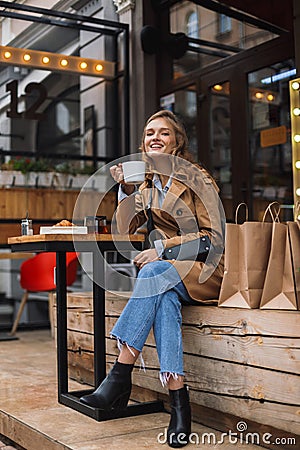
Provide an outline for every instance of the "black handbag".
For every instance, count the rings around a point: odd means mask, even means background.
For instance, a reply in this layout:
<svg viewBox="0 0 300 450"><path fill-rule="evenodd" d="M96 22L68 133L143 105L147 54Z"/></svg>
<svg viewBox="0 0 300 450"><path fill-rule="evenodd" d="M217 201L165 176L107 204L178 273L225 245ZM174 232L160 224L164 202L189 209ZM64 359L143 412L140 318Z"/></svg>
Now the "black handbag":
<svg viewBox="0 0 300 450"><path fill-rule="evenodd" d="M162 259L169 260L191 260L205 262L211 247L211 242L209 237L205 235L187 242L174 246L165 249L162 255ZM149 205L146 209L147 221L147 226L148 236L155 229L154 224L151 208Z"/></svg>
<svg viewBox="0 0 300 450"><path fill-rule="evenodd" d="M211 247L211 242L208 236L206 235L200 237L178 245L170 247L165 249L162 255L162 259L173 260L191 260L205 262Z"/></svg>

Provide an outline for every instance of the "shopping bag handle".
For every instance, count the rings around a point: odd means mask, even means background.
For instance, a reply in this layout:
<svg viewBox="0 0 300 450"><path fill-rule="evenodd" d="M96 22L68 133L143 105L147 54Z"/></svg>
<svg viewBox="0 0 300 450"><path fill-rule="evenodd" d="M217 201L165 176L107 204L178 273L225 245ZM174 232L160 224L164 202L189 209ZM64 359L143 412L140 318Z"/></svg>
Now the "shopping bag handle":
<svg viewBox="0 0 300 450"><path fill-rule="evenodd" d="M245 206L245 212L246 210L245 217L245 221L248 221L248 207L246 203L242 202L237 206L235 214L235 224L238 224L238 214L240 210L241 206Z"/></svg>
<svg viewBox="0 0 300 450"><path fill-rule="evenodd" d="M270 213L271 217L273 222L280 222L279 216L280 214L281 207L279 203L275 201L275 202L270 203L265 210L262 220L264 223L268 212ZM274 207L274 212L273 214L272 207L273 205ZM275 208L275 205L278 205L278 209Z"/></svg>
<svg viewBox="0 0 300 450"><path fill-rule="evenodd" d="M298 224L299 226L300 224L300 201L297 201L294 208L294 216L295 220Z"/></svg>

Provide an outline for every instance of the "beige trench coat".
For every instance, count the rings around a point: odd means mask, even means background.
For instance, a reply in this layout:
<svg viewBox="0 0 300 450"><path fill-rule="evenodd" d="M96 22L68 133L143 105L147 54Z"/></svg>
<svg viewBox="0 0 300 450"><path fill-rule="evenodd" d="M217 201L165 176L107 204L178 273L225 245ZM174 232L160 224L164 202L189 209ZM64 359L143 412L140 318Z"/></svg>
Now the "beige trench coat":
<svg viewBox="0 0 300 450"><path fill-rule="evenodd" d="M155 229L159 229L164 249L208 234L213 243L223 246L224 238L223 234L224 224L220 215L220 200L218 194L218 189L214 181L206 171L197 165L193 165L194 170L187 174L179 170L173 177L171 185L160 208L158 204L158 192L156 188L148 188L148 180L140 186L139 191L121 201L118 206L116 213L117 226L119 233L133 233L148 221L145 210L151 199L151 208ZM196 261L170 261L176 268L190 296L197 301L207 303L213 303L217 301L223 275L223 256L219 255L208 268L206 264ZM146 177L152 180L153 174ZM208 275L203 272L205 268Z"/></svg>

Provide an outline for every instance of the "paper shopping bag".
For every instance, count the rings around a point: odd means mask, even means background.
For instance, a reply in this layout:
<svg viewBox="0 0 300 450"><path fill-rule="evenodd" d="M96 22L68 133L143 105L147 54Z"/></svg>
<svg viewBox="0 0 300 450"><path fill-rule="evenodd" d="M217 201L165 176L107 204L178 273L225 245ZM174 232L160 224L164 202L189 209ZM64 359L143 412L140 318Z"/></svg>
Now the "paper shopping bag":
<svg viewBox="0 0 300 450"><path fill-rule="evenodd" d="M297 309L297 304L294 280L291 249L289 238L288 226L285 224L277 222L273 222L272 227L272 234L270 256L262 294L260 309Z"/></svg>
<svg viewBox="0 0 300 450"><path fill-rule="evenodd" d="M262 222L249 222L247 221L242 224L226 224L225 247L225 256L224 260L225 264L223 281L222 281L218 305L224 307L255 308L259 308L269 257L271 245L272 227L272 223Z"/></svg>
<svg viewBox="0 0 300 450"><path fill-rule="evenodd" d="M295 290L298 309L300 309L300 232L299 223L295 222L287 222L289 237L289 242L291 250L292 265L293 271Z"/></svg>

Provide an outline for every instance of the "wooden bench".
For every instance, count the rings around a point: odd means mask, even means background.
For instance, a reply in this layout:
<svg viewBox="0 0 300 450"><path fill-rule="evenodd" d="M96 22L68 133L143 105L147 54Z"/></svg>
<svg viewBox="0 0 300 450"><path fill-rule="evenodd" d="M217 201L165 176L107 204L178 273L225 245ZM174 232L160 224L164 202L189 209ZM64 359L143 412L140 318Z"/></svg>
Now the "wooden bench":
<svg viewBox="0 0 300 450"><path fill-rule="evenodd" d="M270 432L273 436L288 437L300 434L300 347L299 331L300 311L286 311L225 308L214 306L189 306L183 308L183 334L186 380L189 387L194 420L223 431L230 429L236 433L236 423L243 420L247 423L248 431L259 433ZM77 381L93 385L93 354L92 293L68 293L68 324L69 376ZM146 343L143 354L147 372L140 370L138 359L133 375L133 398L140 400L159 398L166 400L167 391L163 389L158 378L159 366L152 332ZM118 354L117 342L109 337L109 333L128 300L130 293L106 292L106 322L108 371ZM285 446L278 448L290 448Z"/></svg>

